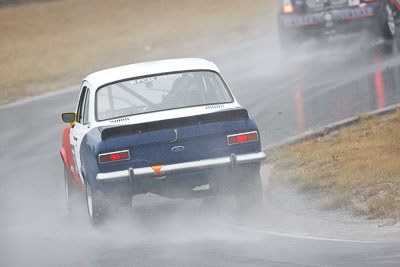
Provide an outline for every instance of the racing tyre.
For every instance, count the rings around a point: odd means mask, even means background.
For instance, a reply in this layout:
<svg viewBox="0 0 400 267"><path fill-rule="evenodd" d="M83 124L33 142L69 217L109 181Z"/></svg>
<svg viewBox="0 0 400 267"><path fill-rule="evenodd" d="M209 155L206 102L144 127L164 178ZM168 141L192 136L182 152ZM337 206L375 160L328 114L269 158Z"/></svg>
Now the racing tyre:
<svg viewBox="0 0 400 267"><path fill-rule="evenodd" d="M282 19L278 16L278 36L281 48L286 52L290 52L295 51L297 47L301 44L303 40L301 36L295 32L294 31L293 29L289 30L283 25Z"/></svg>
<svg viewBox="0 0 400 267"><path fill-rule="evenodd" d="M261 210L263 205L263 192L260 174L257 171L257 174L254 174L247 179L241 179L236 186L234 194L235 199L240 210L253 212Z"/></svg>
<svg viewBox="0 0 400 267"><path fill-rule="evenodd" d="M279 40L281 48L286 52L289 52L294 50L294 46L293 41L294 38L285 30L280 28L279 31Z"/></svg>
<svg viewBox="0 0 400 267"><path fill-rule="evenodd" d="M66 166L64 166L64 180L65 196L67 208L68 212L73 215L76 214L79 208L79 204L81 203L81 196L75 187L76 186L72 183L70 175Z"/></svg>
<svg viewBox="0 0 400 267"><path fill-rule="evenodd" d="M397 26L394 11L392 6L388 3L386 3L383 13L381 22L380 23L380 28L379 30L382 37L387 40L391 40L395 38L396 36L397 30Z"/></svg>
<svg viewBox="0 0 400 267"><path fill-rule="evenodd" d="M88 182L86 182L86 199L89 218L90 221L92 225L97 225L103 223L110 214L110 209L106 204L106 203L103 199L99 197L97 192L94 191Z"/></svg>

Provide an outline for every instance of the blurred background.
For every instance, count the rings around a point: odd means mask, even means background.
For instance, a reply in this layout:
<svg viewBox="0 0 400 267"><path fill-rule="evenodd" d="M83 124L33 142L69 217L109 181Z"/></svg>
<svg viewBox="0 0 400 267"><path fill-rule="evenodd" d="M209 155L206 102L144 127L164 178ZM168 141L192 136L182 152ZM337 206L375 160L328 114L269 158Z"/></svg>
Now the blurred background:
<svg viewBox="0 0 400 267"><path fill-rule="evenodd" d="M0 105L21 98L79 83L87 74L101 69L148 60L198 55L205 51L217 52L227 46L242 42L256 35L266 35L267 29L275 29L270 24L276 22L270 16L276 13L280 1L253 0L249 1L233 0L205 0L201 1L187 0L117 0L113 1L101 0L89 0L85 1L71 0L42 1L38 0L0 0ZM266 27L255 27L260 24Z"/></svg>

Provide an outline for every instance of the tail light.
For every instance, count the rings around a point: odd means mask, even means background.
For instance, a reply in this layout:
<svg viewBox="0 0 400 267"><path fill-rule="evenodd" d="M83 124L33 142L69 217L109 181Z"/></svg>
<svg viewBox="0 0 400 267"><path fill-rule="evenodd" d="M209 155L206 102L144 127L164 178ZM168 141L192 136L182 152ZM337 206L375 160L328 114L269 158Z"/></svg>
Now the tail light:
<svg viewBox="0 0 400 267"><path fill-rule="evenodd" d="M294 12L294 8L292 4L291 0L284 0L283 3L283 11L285 14L289 14Z"/></svg>
<svg viewBox="0 0 400 267"><path fill-rule="evenodd" d="M251 142L258 141L258 134L255 130L254 132L243 133L234 135L231 135L227 136L228 144L229 145L233 145Z"/></svg>
<svg viewBox="0 0 400 267"><path fill-rule="evenodd" d="M126 151L121 151L109 153L101 154L99 156L99 163L104 164L102 163L116 162L125 160L129 160L130 158L129 150L124 150Z"/></svg>

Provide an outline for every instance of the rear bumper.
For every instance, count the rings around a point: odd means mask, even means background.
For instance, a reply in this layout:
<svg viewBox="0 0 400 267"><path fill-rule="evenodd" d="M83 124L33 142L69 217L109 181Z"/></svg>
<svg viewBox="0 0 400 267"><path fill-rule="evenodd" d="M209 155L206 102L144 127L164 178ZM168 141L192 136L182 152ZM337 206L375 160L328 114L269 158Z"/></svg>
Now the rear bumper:
<svg viewBox="0 0 400 267"><path fill-rule="evenodd" d="M335 9L312 13L304 14L289 14L291 15L282 14L280 19L283 26L286 30L293 31L319 31L323 30L328 31L333 29L342 28L343 31L349 30L349 31L361 29L359 27L364 25L367 29L369 25L365 25L363 24L373 23L380 14L380 6L376 3L369 4L362 8L358 7L352 7L341 9ZM353 26L353 29L349 29Z"/></svg>
<svg viewBox="0 0 400 267"><path fill-rule="evenodd" d="M210 159L167 165L162 165L160 169L156 171L152 167L134 168L136 169L131 168L127 170L111 172L107 173L97 173L96 180L100 182L109 182L121 180L128 180L133 181L138 178L153 177L166 175L184 172L215 168L220 167L224 167L231 166L234 168L241 164L245 164L249 163L262 161L266 158L266 154L262 152L248 154L238 155L233 154L229 157L225 157Z"/></svg>

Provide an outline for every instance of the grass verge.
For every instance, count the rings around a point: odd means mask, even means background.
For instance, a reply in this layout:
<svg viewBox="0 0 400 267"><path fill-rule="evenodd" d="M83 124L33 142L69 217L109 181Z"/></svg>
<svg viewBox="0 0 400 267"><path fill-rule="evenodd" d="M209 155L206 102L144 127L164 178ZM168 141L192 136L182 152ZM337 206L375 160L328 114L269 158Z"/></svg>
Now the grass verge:
<svg viewBox="0 0 400 267"><path fill-rule="evenodd" d="M370 218L390 218L400 222L400 109L394 113L380 117L368 116L359 116L359 123L351 127L341 129L337 132L311 141L307 141L284 148L274 153L269 160L273 165L271 180L272 185L287 186L292 186L304 192L316 194L320 200L321 209L328 209L345 208L350 210L356 215L366 215Z"/></svg>
<svg viewBox="0 0 400 267"><path fill-rule="evenodd" d="M190 56L221 47L229 46L232 39L244 36L255 27L268 28L268 10L275 10L277 1L253 0L249 1L235 0L204 0L200 1L188 0L112 0L61 0L57 1L33 3L0 8L0 105L22 97L29 96L69 85L78 84L87 74L102 69L120 65L161 58Z"/></svg>

